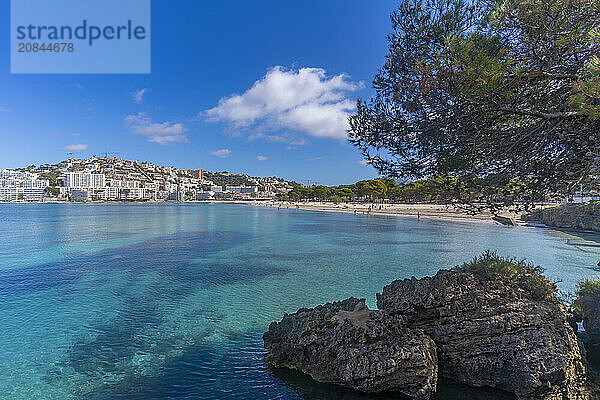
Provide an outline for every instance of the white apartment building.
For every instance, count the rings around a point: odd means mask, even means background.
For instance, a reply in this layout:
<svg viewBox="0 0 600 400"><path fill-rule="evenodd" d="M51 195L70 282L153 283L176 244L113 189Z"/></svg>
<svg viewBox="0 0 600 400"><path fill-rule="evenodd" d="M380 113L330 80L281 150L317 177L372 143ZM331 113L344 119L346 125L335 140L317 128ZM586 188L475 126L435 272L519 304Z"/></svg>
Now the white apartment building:
<svg viewBox="0 0 600 400"><path fill-rule="evenodd" d="M245 194L250 194L257 193L258 191L258 187L254 186L247 186L241 185L243 186L226 186L226 191L229 192Z"/></svg>
<svg viewBox="0 0 600 400"><path fill-rule="evenodd" d="M148 200L155 199L156 195L155 191L151 189L141 188L135 188L131 189L121 189L120 199L125 200Z"/></svg>
<svg viewBox="0 0 600 400"><path fill-rule="evenodd" d="M43 165L41 165L37 167L35 171L38 172L42 173L45 172L49 172L53 170L55 168L51 165L47 164Z"/></svg>
<svg viewBox="0 0 600 400"><path fill-rule="evenodd" d="M13 178L25 178L30 176L34 174L27 172L18 171L6 169L2 169L1 171L0 169L0 179Z"/></svg>
<svg viewBox="0 0 600 400"><path fill-rule="evenodd" d="M70 192L70 197L72 201L78 201L87 202L90 198L90 193L88 190L84 189L71 189Z"/></svg>
<svg viewBox="0 0 600 400"><path fill-rule="evenodd" d="M30 172L9 170L3 169L5 170L0 170L0 201L15 201L19 200L32 201L42 201L45 196L44 189L49 186L49 180L38 180L38 175Z"/></svg>
<svg viewBox="0 0 600 400"><path fill-rule="evenodd" d="M139 188L140 186L140 182L138 181L122 180L114 180L107 182L109 183L111 187L120 188L131 188L129 189L135 188Z"/></svg>
<svg viewBox="0 0 600 400"><path fill-rule="evenodd" d="M156 191L152 189L142 188L129 188L109 187L105 187L100 189L92 189L88 190L90 199L96 197L102 200L149 200L156 199Z"/></svg>
<svg viewBox="0 0 600 400"><path fill-rule="evenodd" d="M185 196L184 192L180 191L174 191L169 193L168 198L169 201L183 201L185 197Z"/></svg>
<svg viewBox="0 0 600 400"><path fill-rule="evenodd" d="M68 172L63 177L65 187L70 188L101 188L105 187L105 174L96 174L81 172Z"/></svg>
<svg viewBox="0 0 600 400"><path fill-rule="evenodd" d="M111 187L105 187L101 188L94 188L72 189L68 189L72 200L79 200L83 201L92 200L96 198L103 200L118 200L120 195L120 189ZM86 195L80 192L85 192L88 194ZM77 198L73 197L76 196Z"/></svg>
<svg viewBox="0 0 600 400"><path fill-rule="evenodd" d="M31 201L43 201L45 194L44 189L40 188L14 187L0 187L0 201L16 201L20 200Z"/></svg>
<svg viewBox="0 0 600 400"><path fill-rule="evenodd" d="M147 189L155 190L155 191L159 190L160 186L160 182L152 181L154 182L147 182L143 184L143 187Z"/></svg>
<svg viewBox="0 0 600 400"><path fill-rule="evenodd" d="M26 178L22 179L16 178L5 178L0 180L0 187L14 188L18 187L23 188L39 188L43 189L49 186L49 180L40 180L36 178Z"/></svg>
<svg viewBox="0 0 600 400"><path fill-rule="evenodd" d="M196 199L199 200L209 200L214 198L214 192L210 191L200 191L196 193Z"/></svg>

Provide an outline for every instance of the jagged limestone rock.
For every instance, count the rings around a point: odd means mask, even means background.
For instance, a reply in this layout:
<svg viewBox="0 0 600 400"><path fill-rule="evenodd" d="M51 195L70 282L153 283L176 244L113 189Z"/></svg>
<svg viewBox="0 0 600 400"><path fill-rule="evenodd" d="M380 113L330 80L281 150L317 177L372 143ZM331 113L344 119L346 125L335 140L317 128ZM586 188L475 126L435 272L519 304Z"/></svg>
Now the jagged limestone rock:
<svg viewBox="0 0 600 400"><path fill-rule="evenodd" d="M435 390L437 379L437 356L434 342L421 332L407 329L399 318L393 318L383 312L370 310L365 306L365 300L351 298L340 302L330 303L310 309L300 309L295 314L286 315L279 323L272 323L264 337L265 346L268 351L266 359L272 366L290 368L302 371L318 381L335 384L366 392L397 391L416 399L427 399Z"/></svg>
<svg viewBox="0 0 600 400"><path fill-rule="evenodd" d="M385 287L378 297L378 308L401 318L411 327L424 330L437 344L440 375L473 386L488 386L515 393L520 399L571 400L587 398L584 388L586 372L585 361L574 332L567 321L567 309L553 296L545 296L533 291L519 279L513 281L480 276L469 272L442 270L433 277L395 281Z"/></svg>
<svg viewBox="0 0 600 400"><path fill-rule="evenodd" d="M489 387L512 393L522 400L587 400L585 351L569 322L570 313L556 296L556 285L540 274L541 269L517 260L503 258L488 252L469 263L447 270L442 270L432 277L397 280L388 285L377 295L379 311L367 310L363 301L354 298L309 309L303 309L270 326L263 339L268 350L267 361L276 366L293 368L305 372L318 381L335 383L366 392L396 390L417 398L427 398L434 388L438 376L475 387Z"/></svg>

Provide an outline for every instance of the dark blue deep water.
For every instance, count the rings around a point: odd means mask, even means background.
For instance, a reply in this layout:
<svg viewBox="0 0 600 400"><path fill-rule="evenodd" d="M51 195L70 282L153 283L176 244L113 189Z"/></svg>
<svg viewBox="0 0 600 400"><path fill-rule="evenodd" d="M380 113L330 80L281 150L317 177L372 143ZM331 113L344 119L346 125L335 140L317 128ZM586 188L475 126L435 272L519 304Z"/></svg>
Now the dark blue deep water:
<svg viewBox="0 0 600 400"><path fill-rule="evenodd" d="M600 238L595 235L558 232L536 228L509 228L492 224L448 222L402 218L264 208L239 205L176 204L162 205L37 205L16 204L0 206L0 399L392 399L395 395L369 396L314 382L299 373L270 369L265 363L261 337L270 322L302 307L354 296L367 298L368 305L375 308L375 293L393 279L434 274L440 268L454 266L490 249L540 264L565 293L572 292L579 279L599 276L596 265L600 257ZM510 398L443 384L438 399Z"/></svg>

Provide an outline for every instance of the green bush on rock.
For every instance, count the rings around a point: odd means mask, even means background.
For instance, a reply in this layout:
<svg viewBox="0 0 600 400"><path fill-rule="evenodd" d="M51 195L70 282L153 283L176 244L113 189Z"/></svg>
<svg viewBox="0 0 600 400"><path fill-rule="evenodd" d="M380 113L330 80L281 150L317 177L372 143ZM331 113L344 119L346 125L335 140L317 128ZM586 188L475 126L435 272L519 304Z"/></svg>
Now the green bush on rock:
<svg viewBox="0 0 600 400"><path fill-rule="evenodd" d="M557 285L542 275L543 268L529 264L524 261L513 258L504 258L496 253L488 250L480 256L475 258L470 262L454 268L457 272L470 272L484 280L501 280L507 282L515 282L520 287L530 293L533 298L539 300L551 299L557 291Z"/></svg>

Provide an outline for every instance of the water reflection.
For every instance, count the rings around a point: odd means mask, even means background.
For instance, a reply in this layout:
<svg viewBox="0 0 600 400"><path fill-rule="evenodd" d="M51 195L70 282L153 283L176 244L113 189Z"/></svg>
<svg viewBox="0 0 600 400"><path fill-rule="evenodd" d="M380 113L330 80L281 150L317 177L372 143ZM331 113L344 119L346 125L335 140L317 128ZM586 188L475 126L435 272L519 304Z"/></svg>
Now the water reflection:
<svg viewBox="0 0 600 400"><path fill-rule="evenodd" d="M269 368L271 374L289 388L296 392L302 398L308 400L406 400L410 398L401 394L392 392L373 394L363 393L335 385L319 383L313 380L308 376L300 372L294 370ZM506 392L495 390L491 388L475 388L444 379L440 379L436 392L430 399L433 400L515 400L516 396Z"/></svg>

